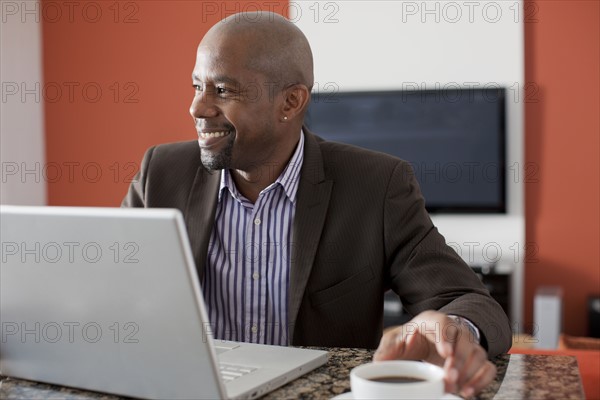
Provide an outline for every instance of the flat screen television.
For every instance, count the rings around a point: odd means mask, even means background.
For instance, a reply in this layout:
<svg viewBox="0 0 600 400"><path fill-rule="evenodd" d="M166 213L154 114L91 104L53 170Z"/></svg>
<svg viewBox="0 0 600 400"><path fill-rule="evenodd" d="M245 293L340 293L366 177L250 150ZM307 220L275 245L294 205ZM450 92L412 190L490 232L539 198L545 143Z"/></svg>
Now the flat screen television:
<svg viewBox="0 0 600 400"><path fill-rule="evenodd" d="M306 126L316 134L328 140L346 143L393 155L409 162L412 166L426 201L426 208L433 213L506 213L506 159L505 88L475 89L464 89L408 91L388 91L321 93L313 93L306 118Z"/></svg>

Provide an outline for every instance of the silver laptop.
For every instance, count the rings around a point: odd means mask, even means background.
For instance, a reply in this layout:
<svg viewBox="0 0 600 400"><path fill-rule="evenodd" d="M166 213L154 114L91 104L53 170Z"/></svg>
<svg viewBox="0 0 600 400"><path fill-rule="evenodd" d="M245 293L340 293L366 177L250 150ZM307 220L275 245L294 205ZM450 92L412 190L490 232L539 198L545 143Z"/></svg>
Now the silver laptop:
<svg viewBox="0 0 600 400"><path fill-rule="evenodd" d="M328 355L322 351L221 341L213 339L181 212L170 209L138 209L0 206L1 244L0 293L0 371L2 375L134 397L151 399L252 398L260 396L325 363Z"/></svg>

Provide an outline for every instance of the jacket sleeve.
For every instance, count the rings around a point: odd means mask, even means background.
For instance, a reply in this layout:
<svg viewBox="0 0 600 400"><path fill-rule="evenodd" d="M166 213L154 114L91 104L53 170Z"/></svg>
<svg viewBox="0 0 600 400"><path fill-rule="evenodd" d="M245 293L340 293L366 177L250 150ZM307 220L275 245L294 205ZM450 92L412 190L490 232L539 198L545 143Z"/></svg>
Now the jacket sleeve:
<svg viewBox="0 0 600 400"><path fill-rule="evenodd" d="M480 331L482 345L488 352L489 357L505 352L510 348L512 339L510 324L506 315L500 306L492 297L476 275L451 247L447 246L444 238L433 224L425 208L425 203L412 169L408 163L400 162L396 167L389 181L384 208L384 223L385 249L391 287L401 298L403 306L410 314L415 315L426 310L436 310L466 318L472 322Z"/></svg>

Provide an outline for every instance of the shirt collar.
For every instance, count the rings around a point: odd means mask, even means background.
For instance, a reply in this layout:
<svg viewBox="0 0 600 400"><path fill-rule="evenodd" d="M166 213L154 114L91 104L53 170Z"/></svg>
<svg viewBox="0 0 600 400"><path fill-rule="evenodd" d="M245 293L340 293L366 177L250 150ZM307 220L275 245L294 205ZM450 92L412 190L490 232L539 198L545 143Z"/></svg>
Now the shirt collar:
<svg viewBox="0 0 600 400"><path fill-rule="evenodd" d="M304 136L304 132L301 131L300 139L290 160L275 182L264 189L261 193L271 190L278 185L282 187L288 198L291 202L295 203L299 183L300 173L303 162ZM229 169L224 169L221 175L220 188L219 187L218 201L221 202L223 191L228 189L232 197L243 204L250 203L238 190L231 176Z"/></svg>

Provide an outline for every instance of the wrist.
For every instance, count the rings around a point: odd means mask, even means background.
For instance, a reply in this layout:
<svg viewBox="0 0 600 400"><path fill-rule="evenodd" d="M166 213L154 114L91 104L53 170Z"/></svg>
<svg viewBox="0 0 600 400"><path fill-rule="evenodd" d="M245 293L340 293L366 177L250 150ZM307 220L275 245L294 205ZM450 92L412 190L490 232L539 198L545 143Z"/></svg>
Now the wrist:
<svg viewBox="0 0 600 400"><path fill-rule="evenodd" d="M467 318L455 315L447 315L451 320L462 327L465 327L469 333L470 337L469 339L473 342L478 343L476 344L481 344L481 335L478 328Z"/></svg>

